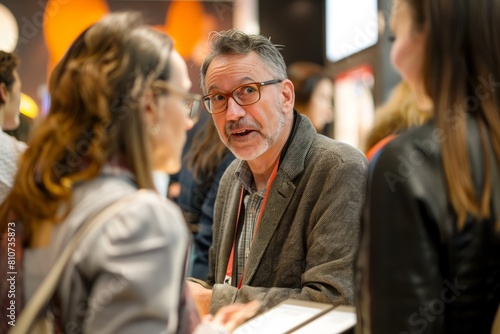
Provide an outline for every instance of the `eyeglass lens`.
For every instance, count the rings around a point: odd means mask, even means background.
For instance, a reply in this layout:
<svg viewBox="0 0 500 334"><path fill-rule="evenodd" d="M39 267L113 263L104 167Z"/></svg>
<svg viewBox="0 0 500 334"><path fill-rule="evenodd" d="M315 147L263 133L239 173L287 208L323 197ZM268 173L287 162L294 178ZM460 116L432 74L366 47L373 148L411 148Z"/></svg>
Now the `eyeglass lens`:
<svg viewBox="0 0 500 334"><path fill-rule="evenodd" d="M201 101L197 99L192 99L188 101L187 100L186 107L188 110L188 117L193 120L195 121L198 119L201 105Z"/></svg>
<svg viewBox="0 0 500 334"><path fill-rule="evenodd" d="M213 113L217 113L218 111L222 111L226 109L228 101L228 96L232 96L237 103L242 106L249 105L257 102L260 98L260 92L259 85L255 83L250 83L238 87L230 94L216 94L210 97L206 97L204 100L206 108Z"/></svg>

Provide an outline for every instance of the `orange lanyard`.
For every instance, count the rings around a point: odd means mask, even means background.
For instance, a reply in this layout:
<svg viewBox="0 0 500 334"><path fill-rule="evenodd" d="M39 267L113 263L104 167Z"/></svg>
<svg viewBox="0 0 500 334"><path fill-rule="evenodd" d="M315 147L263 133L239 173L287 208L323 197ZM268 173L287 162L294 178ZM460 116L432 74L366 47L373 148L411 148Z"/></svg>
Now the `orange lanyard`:
<svg viewBox="0 0 500 334"><path fill-rule="evenodd" d="M241 191L236 224L232 248L230 256L227 267L226 274L225 283L229 278L229 283L232 278L232 275L234 263L234 256L237 239L238 225L240 219L241 209L243 203L244 193L244 188L242 185ZM278 168L279 164L279 158L274 168L268 183L261 208L258 216L256 224L254 228L252 239L252 245L255 237L260 224L261 219L266 205L271 186L277 173ZM238 289L240 289L242 284L243 279L248 265L248 260L244 268L241 278L238 284Z"/></svg>

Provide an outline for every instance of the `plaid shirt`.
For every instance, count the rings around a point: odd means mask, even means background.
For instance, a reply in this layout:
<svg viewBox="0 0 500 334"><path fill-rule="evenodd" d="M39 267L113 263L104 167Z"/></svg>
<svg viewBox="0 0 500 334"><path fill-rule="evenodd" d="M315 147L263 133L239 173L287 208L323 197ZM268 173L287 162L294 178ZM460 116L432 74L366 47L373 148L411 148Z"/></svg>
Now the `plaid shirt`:
<svg viewBox="0 0 500 334"><path fill-rule="evenodd" d="M236 176L243 185L247 193L244 198L244 220L241 233L238 240L237 253L237 269L236 274L237 280L232 284L237 286L243 274L247 259L249 255L254 231L265 194L265 189L258 191L256 189L253 180L253 176L246 162L242 160L235 172Z"/></svg>

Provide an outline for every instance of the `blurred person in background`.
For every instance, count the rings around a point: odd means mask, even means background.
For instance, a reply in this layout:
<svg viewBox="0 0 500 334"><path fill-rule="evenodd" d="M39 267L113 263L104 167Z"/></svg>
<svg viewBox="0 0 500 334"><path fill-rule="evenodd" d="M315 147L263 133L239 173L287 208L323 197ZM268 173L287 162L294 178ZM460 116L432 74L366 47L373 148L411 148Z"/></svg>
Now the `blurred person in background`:
<svg viewBox="0 0 500 334"><path fill-rule="evenodd" d="M4 132L15 138L19 141L26 143L29 139L32 128L36 125L38 117L36 118L32 118L23 114L23 110L21 109L19 126L15 129L11 130L4 129L6 130ZM22 101L21 103L22 106ZM22 96L21 99L22 100Z"/></svg>
<svg viewBox="0 0 500 334"><path fill-rule="evenodd" d="M25 144L6 134L3 130L14 130L19 126L20 120L21 82L17 69L19 62L18 57L14 54L0 51L0 204L4 200L13 184L15 174L17 170L17 163L20 156L26 148Z"/></svg>
<svg viewBox="0 0 500 334"><path fill-rule="evenodd" d="M296 62L289 65L287 69L287 73L288 77L292 82L294 86L295 96L295 109L309 118L314 126L317 132L324 134L326 125L333 122L333 108L334 86L332 77L325 68L317 64L310 62Z"/></svg>
<svg viewBox="0 0 500 334"><path fill-rule="evenodd" d="M181 189L177 202L182 210L193 236L192 256L189 271L189 276L205 280L208 274L209 260L209 249L212 243L212 230L214 210L214 206L220 180L224 172L235 157L221 140L212 120L207 120L201 129L195 134L185 157L185 163L179 175L179 181Z"/></svg>
<svg viewBox="0 0 500 334"><path fill-rule="evenodd" d="M388 100L382 105L378 107L375 113L375 118L373 126L369 132L364 146L368 160L371 161L384 145L393 139L399 134L413 127L421 125L430 119L432 114L429 110L425 111L420 110L417 105L411 89L407 82L403 80L398 83L394 88Z"/></svg>
<svg viewBox="0 0 500 334"><path fill-rule="evenodd" d="M406 131L386 145L370 164L366 206L363 216L362 239L357 261L356 280L357 332L362 333L493 333L492 326L500 301L500 160L500 53L498 33L500 29L500 0L394 0L391 27L395 39L391 54L393 64L410 85L418 106L432 112L432 120L415 129Z"/></svg>
<svg viewBox="0 0 500 334"><path fill-rule="evenodd" d="M91 231L79 245L66 266L53 303L56 326L66 332L99 333L190 333L199 321L197 310L185 287L185 271L189 237L180 209L153 190L152 169L177 173L181 164L180 158L186 135L199 111L200 97L189 93L191 86L185 62L174 49L170 37L144 25L137 14L121 13L107 16L84 31L72 44L52 74L49 87L51 102L49 114L34 131L29 147L22 158L12 191L0 207L1 231L11 227L13 216L18 223L16 227L16 244L25 248L17 253L18 272L16 286L17 311L32 297L40 283L83 222L118 200L135 193L135 199L97 229ZM255 312L255 303L225 309L197 329L202 333L226 333ZM1 307L5 309L9 303L5 284L6 278L2 276ZM2 241L2 254L7 254L5 237ZM7 319L2 319L4 333ZM2 275L6 274L7 268L2 266ZM145 189L139 196L138 189Z"/></svg>

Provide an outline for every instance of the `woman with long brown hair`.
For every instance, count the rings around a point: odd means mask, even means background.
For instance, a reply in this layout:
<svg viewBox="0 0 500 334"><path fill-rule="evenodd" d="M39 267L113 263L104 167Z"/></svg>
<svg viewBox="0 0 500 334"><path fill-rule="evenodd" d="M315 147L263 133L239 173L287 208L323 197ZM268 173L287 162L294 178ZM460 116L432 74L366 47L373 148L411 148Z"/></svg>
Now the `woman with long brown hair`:
<svg viewBox="0 0 500 334"><path fill-rule="evenodd" d="M500 300L500 96L499 32L500 0L395 0L391 25L395 40L392 52L392 62L405 79L413 83L411 87L418 102L429 107L434 119L418 128L405 132L389 143L372 162L363 222L363 236L357 263L356 285L357 289L358 331L364 333L490 333Z"/></svg>
<svg viewBox="0 0 500 334"><path fill-rule="evenodd" d="M18 311L24 302L30 299L61 253L81 226L111 204L145 188L103 224L86 235L66 265L51 306L56 309L56 324L63 332L104 333L189 333L197 322L197 312L189 313L190 299L185 296L184 276L189 238L180 210L153 190L152 169L172 173L178 171L186 134L199 110L200 98L189 93L191 86L185 62L175 50L169 37L143 24L137 15L129 13L110 14L87 29L73 43L52 74L49 89L51 96L50 112L33 134L27 151L22 158L12 191L0 208L1 230L17 239L12 242L24 245L24 258L18 251L15 301ZM2 308L13 301L2 289ZM231 330L237 321L233 318L230 323L223 321ZM239 310L236 306L224 316Z"/></svg>

